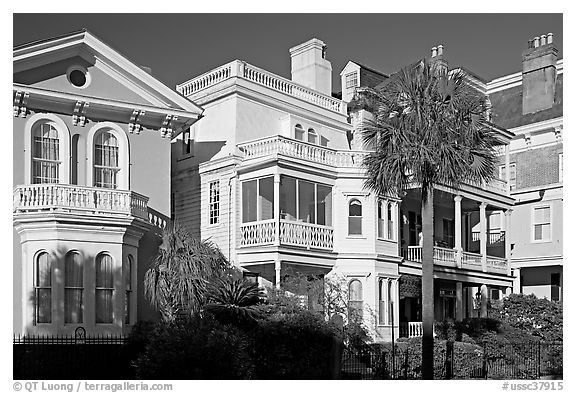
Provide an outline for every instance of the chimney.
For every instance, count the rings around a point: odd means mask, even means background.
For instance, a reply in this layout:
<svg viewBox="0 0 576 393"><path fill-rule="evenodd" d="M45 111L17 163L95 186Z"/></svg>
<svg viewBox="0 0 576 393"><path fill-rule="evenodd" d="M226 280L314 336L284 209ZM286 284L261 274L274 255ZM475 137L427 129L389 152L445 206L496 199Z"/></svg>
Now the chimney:
<svg viewBox="0 0 576 393"><path fill-rule="evenodd" d="M319 39L314 38L306 42L290 49L292 81L322 93L330 96L332 92L332 70L331 63L326 60L326 45Z"/></svg>
<svg viewBox="0 0 576 393"><path fill-rule="evenodd" d="M556 79L556 67L558 51L553 44L553 34L549 33L546 35L538 36L528 41L528 48L522 53L523 59L522 84L523 90L522 100L523 110L523 114L532 113L551 108L554 102Z"/></svg>
<svg viewBox="0 0 576 393"><path fill-rule="evenodd" d="M445 58L444 57L444 46L442 45L438 45L437 47L433 47L431 50L431 54L430 61L433 65L435 67L439 67L439 69L441 69L446 72L448 69L448 64Z"/></svg>

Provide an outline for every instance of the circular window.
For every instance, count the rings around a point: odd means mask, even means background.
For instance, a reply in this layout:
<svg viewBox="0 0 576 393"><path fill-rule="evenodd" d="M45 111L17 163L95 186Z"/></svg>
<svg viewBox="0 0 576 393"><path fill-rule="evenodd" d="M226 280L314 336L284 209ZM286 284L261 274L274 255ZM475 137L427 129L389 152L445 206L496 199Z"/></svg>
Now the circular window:
<svg viewBox="0 0 576 393"><path fill-rule="evenodd" d="M74 86L78 88L84 88L89 84L90 80L89 75L86 69L80 66L73 66L68 69L67 76L70 83Z"/></svg>

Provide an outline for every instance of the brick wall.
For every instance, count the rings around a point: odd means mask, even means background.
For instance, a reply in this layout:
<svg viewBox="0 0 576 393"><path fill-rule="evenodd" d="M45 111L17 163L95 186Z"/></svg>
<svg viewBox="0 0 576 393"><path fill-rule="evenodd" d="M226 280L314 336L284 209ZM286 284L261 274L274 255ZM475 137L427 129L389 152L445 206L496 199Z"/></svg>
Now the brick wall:
<svg viewBox="0 0 576 393"><path fill-rule="evenodd" d="M516 163L516 189L535 187L543 185L553 184L559 182L559 153L563 153L563 144L559 143L551 146L539 147L535 147L529 150L523 151L516 153L510 153L510 164ZM504 164L504 157L501 157L501 163Z"/></svg>

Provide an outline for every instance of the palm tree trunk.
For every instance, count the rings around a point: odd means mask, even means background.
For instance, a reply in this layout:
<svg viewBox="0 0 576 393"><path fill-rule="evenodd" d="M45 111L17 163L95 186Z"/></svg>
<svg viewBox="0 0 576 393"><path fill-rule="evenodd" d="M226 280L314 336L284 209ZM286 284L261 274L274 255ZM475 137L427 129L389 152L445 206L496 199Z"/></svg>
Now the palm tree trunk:
<svg viewBox="0 0 576 393"><path fill-rule="evenodd" d="M433 276L434 234L433 189L431 189L422 201L422 306L422 327L423 331L422 344L422 379L430 380L434 378L434 340L433 335L434 313L434 280Z"/></svg>

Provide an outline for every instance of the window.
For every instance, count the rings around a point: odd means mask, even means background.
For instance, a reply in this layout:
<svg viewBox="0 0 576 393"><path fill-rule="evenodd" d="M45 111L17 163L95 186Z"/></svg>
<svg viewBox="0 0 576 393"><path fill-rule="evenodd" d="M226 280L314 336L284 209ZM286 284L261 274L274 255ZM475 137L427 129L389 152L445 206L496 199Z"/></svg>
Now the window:
<svg viewBox="0 0 576 393"><path fill-rule="evenodd" d="M384 239L395 240L395 211L396 203L385 200L378 200L377 224L378 226L377 230L378 238Z"/></svg>
<svg viewBox="0 0 576 393"><path fill-rule="evenodd" d="M94 150L94 186L97 187L116 189L118 187L117 176L120 169L119 166L119 147L117 138L109 131L103 131L95 137Z"/></svg>
<svg viewBox="0 0 576 393"><path fill-rule="evenodd" d="M388 279L380 279L379 282L379 324L383 325L386 324L392 324L393 314L393 301L394 297L393 290L393 282Z"/></svg>
<svg viewBox="0 0 576 393"><path fill-rule="evenodd" d="M246 281L256 284L258 284L259 273L249 272L245 271L244 273L243 271L243 279Z"/></svg>
<svg viewBox="0 0 576 393"><path fill-rule="evenodd" d="M377 223L378 229L377 227L378 238L384 238L385 228L386 222L385 211L387 202L383 200L379 200L378 205L377 219Z"/></svg>
<svg viewBox="0 0 576 393"><path fill-rule="evenodd" d="M242 182L242 222L248 222L272 219L274 218L274 177L267 177L255 180Z"/></svg>
<svg viewBox="0 0 576 393"><path fill-rule="evenodd" d="M126 270L124 278L125 278L125 301L124 324L130 324L132 307L131 308L132 296L132 279L133 259L131 255L129 255L126 264Z"/></svg>
<svg viewBox="0 0 576 393"><path fill-rule="evenodd" d="M551 225L550 214L550 206L542 206L538 207L535 207L533 211L533 241L550 241L550 229Z"/></svg>
<svg viewBox="0 0 576 393"><path fill-rule="evenodd" d="M51 323L51 309L52 305L51 292L51 261L47 252L41 252L36 256L34 278L34 317L35 323Z"/></svg>
<svg viewBox="0 0 576 393"><path fill-rule="evenodd" d="M516 163L511 163L510 166L510 175L509 184L510 190L515 190L516 188ZM500 165L498 168L498 175L499 179L506 181L506 165Z"/></svg>
<svg viewBox="0 0 576 393"><path fill-rule="evenodd" d="M112 270L113 266L113 261L111 256L107 254L99 254L96 259L95 269L96 281L95 289L96 311L96 323L113 323L113 295L114 291L113 282L113 274Z"/></svg>
<svg viewBox="0 0 576 393"><path fill-rule="evenodd" d="M358 75L356 71L345 75L345 84L346 88L348 91L353 90L358 86Z"/></svg>
<svg viewBox="0 0 576 393"><path fill-rule="evenodd" d="M501 290L492 288L490 291L490 298L492 301L496 301L500 299L500 291Z"/></svg>
<svg viewBox="0 0 576 393"><path fill-rule="evenodd" d="M391 326L394 316L394 305L393 298L394 300L393 287L393 281L389 280L387 286L387 292L388 298L387 296L388 304L388 324L390 324Z"/></svg>
<svg viewBox="0 0 576 393"><path fill-rule="evenodd" d="M420 238L419 240L419 235L422 231L422 220L421 215L409 210L408 214L408 218L409 246L417 246L421 244L419 244Z"/></svg>
<svg viewBox="0 0 576 393"><path fill-rule="evenodd" d="M356 199L354 199L349 202L348 221L348 235L362 235L362 205L360 201Z"/></svg>
<svg viewBox="0 0 576 393"><path fill-rule="evenodd" d="M219 181L214 181L209 184L209 224L214 225L219 223L219 217L220 213L219 208L220 196Z"/></svg>
<svg viewBox="0 0 576 393"><path fill-rule="evenodd" d="M302 141L304 140L304 136L305 132L301 125L299 124L298 123L295 127L295 139Z"/></svg>
<svg viewBox="0 0 576 393"><path fill-rule="evenodd" d="M332 187L319 184L298 179L282 176L280 186L280 218L290 221L300 221L319 225L332 226Z"/></svg>
<svg viewBox="0 0 576 393"><path fill-rule="evenodd" d="M454 236L455 230L454 225L454 221L453 219L449 219L443 218L443 243L444 241L446 247L450 248L454 247Z"/></svg>
<svg viewBox="0 0 576 393"><path fill-rule="evenodd" d="M38 124L33 130L32 161L32 184L53 183L59 183L59 178L60 164L59 157L60 143L57 129L50 123L43 122Z"/></svg>
<svg viewBox="0 0 576 393"><path fill-rule="evenodd" d="M348 311L350 320L361 320L363 315L363 304L362 289L362 285L360 281L356 279L350 281L348 288L349 292Z"/></svg>
<svg viewBox="0 0 576 393"><path fill-rule="evenodd" d="M315 131L315 130L311 128L309 129L308 130L308 142L314 144L318 144L318 135Z"/></svg>
<svg viewBox="0 0 576 393"><path fill-rule="evenodd" d="M87 87L90 82L90 76L87 70L83 67L78 65L74 65L67 70L67 77L69 82L74 86L78 88L83 88Z"/></svg>
<svg viewBox="0 0 576 393"><path fill-rule="evenodd" d="M71 252L66 255L65 262L65 284L65 303L65 323L83 323L83 262L81 256L78 252Z"/></svg>

